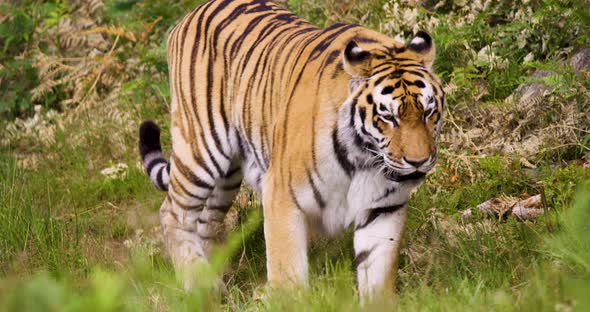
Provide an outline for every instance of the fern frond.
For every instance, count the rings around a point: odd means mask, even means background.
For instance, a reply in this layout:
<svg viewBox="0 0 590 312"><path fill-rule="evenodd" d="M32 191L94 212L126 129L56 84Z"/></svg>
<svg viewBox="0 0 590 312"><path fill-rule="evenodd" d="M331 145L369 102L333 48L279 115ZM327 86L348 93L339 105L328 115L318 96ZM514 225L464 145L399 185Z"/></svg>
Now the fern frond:
<svg viewBox="0 0 590 312"><path fill-rule="evenodd" d="M95 27L89 30L87 30L80 33L85 34L103 33L111 35L123 37L133 42L137 42L137 39L134 33L129 31L125 31L122 27L118 26L114 26L106 27L98 26L100 27Z"/></svg>

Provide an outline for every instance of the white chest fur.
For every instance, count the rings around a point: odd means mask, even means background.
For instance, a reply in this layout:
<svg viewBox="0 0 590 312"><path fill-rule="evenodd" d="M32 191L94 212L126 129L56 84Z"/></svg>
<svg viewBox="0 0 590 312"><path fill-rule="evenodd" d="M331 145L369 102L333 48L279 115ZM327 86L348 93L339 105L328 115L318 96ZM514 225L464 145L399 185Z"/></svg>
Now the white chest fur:
<svg viewBox="0 0 590 312"><path fill-rule="evenodd" d="M366 216L366 212L374 208L405 204L413 190L417 187L419 183L409 181L401 183L395 182L385 178L378 169L367 169L355 172L351 179L338 170L327 170L323 172L334 172L330 174L325 174L321 177L313 176L316 189L321 191L324 207L319 207L313 188L309 185L303 185L294 191L299 203L308 218L308 225L310 232L318 232L333 235L339 234L353 223L360 223Z"/></svg>

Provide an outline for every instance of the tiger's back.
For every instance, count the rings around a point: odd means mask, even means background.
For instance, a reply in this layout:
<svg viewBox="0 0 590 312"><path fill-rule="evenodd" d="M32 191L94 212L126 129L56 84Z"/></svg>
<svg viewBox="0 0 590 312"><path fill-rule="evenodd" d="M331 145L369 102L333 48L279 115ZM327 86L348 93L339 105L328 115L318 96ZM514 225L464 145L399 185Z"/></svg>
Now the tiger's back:
<svg viewBox="0 0 590 312"><path fill-rule="evenodd" d="M318 28L277 5L263 0L213 0L193 10L172 31L168 40L168 57L172 103L171 113L172 154L169 165L162 156L157 125L148 122L143 124L140 135L140 147L145 167L156 186L169 192L160 211L162 227L167 247L177 270L185 271L188 286L194 278L189 271L191 264L205 260L213 247L223 239L223 219L240 187L243 178L263 199L269 282L276 286L285 282L301 284L307 279L307 237L313 229L334 234L353 223L359 233L355 238L358 266L365 265L364 273L386 277L375 279L359 276L359 286L365 294L377 289L390 289L396 260L378 255L396 253L400 243L386 245L366 237L378 233L399 241L403 232L403 225L384 229L382 223L405 222L405 204L411 191L434 163L432 138L437 134L444 97L438 81L429 71L434 51L428 35L417 36L409 46L357 25L338 24L325 28ZM406 167L399 169L384 169L384 164L399 162ZM415 122L417 114L426 118L422 126ZM414 164L414 172L406 175L407 164Z"/></svg>
<svg viewBox="0 0 590 312"><path fill-rule="evenodd" d="M199 152L215 155L214 169L223 172L234 154L251 153L255 165L265 172L269 166L272 156L279 156L284 151L280 148L273 151L273 145L287 148L292 145L304 155L313 155L303 147L313 147L305 141L315 138L314 132L317 128L335 125L335 112L348 96L347 78L339 61L342 50L350 38L362 31L369 32L357 25L337 24L326 29L318 28L277 5L267 1L211 1L195 10L173 29L169 37L168 44L172 101L172 126L181 129L195 129L193 133L181 132L186 142L194 146L199 136L198 129L205 131L212 137L205 136L206 144L200 145ZM373 41L376 34L365 36L364 41ZM250 184L259 189L256 175ZM328 112L324 119L317 118L320 112ZM187 116L194 116L193 125ZM284 128L273 128L278 124L282 124ZM278 132L274 138L273 131Z"/></svg>

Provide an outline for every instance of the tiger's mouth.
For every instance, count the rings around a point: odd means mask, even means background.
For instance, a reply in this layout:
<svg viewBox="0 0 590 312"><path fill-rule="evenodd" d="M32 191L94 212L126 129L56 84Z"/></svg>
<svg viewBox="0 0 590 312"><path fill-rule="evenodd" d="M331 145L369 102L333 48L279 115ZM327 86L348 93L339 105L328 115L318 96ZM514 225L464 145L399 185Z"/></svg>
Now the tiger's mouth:
<svg viewBox="0 0 590 312"><path fill-rule="evenodd" d="M427 165L423 166L415 167L401 167L397 165L389 159L384 159L383 163L385 176L388 179L396 182L413 181L417 181L421 180L425 177L426 173L430 171L434 166L436 158L430 158Z"/></svg>
<svg viewBox="0 0 590 312"><path fill-rule="evenodd" d="M426 172L422 172L417 170L411 173L407 174L402 174L398 172L393 170L390 170L386 172L385 177L389 180L397 182L414 181L419 181L425 178Z"/></svg>
<svg viewBox="0 0 590 312"><path fill-rule="evenodd" d="M372 163L373 165L381 168L381 171L387 179L395 182L414 181L421 181L425 176L434 166L436 159L436 155L429 159L429 165L417 167L403 167L397 162L390 159L383 153L379 153L374 150L368 149L367 150L373 157Z"/></svg>

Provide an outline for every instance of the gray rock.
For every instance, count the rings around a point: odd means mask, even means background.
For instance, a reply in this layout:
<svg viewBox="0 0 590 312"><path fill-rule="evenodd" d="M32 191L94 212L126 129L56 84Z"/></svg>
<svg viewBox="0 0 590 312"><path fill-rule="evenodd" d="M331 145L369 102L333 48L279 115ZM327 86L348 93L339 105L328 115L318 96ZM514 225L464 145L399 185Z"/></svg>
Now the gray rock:
<svg viewBox="0 0 590 312"><path fill-rule="evenodd" d="M576 73L582 71L590 71L590 48L586 48L585 47L578 49L576 53L571 57L570 61L570 65L572 68Z"/></svg>
<svg viewBox="0 0 590 312"><path fill-rule="evenodd" d="M537 101L543 98L546 93L551 92L553 88L541 83L534 83L530 84L521 84L514 90L514 94L521 104L533 104ZM570 59L569 64L576 73L583 71L590 71L590 48L583 47L578 49ZM539 79L550 76L556 73L550 71L538 69L532 73L530 77Z"/></svg>
<svg viewBox="0 0 590 312"><path fill-rule="evenodd" d="M514 90L514 94L520 103L528 103L533 102L544 96L545 92L549 92L552 91L552 88L542 83L534 83L532 84L521 84ZM550 76L555 73L550 71L538 69L531 74L531 78L539 79L545 77Z"/></svg>

